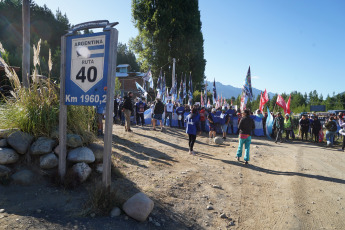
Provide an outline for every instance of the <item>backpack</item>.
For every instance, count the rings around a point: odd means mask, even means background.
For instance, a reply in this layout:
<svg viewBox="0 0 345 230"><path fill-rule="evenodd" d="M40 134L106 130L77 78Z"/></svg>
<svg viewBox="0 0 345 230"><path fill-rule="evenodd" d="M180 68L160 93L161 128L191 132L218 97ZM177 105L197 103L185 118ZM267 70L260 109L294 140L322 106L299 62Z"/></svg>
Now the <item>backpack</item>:
<svg viewBox="0 0 345 230"><path fill-rule="evenodd" d="M335 122L333 121L331 121L329 125L329 130L333 132L336 132L337 130L337 126Z"/></svg>

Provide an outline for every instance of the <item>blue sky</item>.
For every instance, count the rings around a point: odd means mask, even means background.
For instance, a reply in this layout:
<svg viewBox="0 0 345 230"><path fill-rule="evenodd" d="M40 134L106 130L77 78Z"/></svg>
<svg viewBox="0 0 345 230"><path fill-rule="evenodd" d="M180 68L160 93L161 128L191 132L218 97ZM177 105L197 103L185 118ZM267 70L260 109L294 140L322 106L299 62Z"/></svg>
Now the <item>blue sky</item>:
<svg viewBox="0 0 345 230"><path fill-rule="evenodd" d="M227 0L199 0L199 7L201 14L202 30L204 38L204 54L207 62L205 73L207 79L213 81L214 78L223 84L238 87L242 87L249 64L251 67L253 87L276 93L289 93L296 90L303 93L315 90L325 98L328 94L345 92L345 75L343 70L345 62L345 31L344 27L345 17L345 0L255 0L249 1ZM72 25L87 21L106 19L112 22L117 20L120 24L116 27L119 31L119 41L126 44L130 38L139 34L131 21L131 0L104 0L100 1L80 0L69 1L65 0L54 1L48 0L34 0L39 5L46 4L54 13L58 8L67 15Z"/></svg>

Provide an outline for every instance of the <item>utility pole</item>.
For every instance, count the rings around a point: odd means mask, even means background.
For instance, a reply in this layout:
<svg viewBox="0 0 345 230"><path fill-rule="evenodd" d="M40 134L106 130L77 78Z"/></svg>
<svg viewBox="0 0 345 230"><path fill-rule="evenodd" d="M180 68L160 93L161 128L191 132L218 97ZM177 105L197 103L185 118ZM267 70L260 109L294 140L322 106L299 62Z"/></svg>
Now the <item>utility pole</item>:
<svg viewBox="0 0 345 230"><path fill-rule="evenodd" d="M29 88L29 84L30 66L30 4L31 0L23 0L22 11L22 15L23 35L23 45L22 66L22 81L23 85L25 88Z"/></svg>

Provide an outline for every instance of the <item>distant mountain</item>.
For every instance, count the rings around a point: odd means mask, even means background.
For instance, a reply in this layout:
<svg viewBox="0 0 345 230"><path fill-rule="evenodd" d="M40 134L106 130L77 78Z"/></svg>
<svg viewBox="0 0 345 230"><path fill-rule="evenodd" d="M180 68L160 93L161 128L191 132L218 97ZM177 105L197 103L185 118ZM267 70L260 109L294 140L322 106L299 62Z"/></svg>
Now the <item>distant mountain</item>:
<svg viewBox="0 0 345 230"><path fill-rule="evenodd" d="M241 94L242 90L241 88L237 88L230 85L223 85L222 83L218 82L216 82L216 86L217 94L222 95L222 96L228 99L232 97L232 96L236 98ZM256 96L261 94L261 90L254 88L252 88L254 98L258 97ZM212 94L213 90L213 82L211 82L207 81L208 87L207 85L207 90L209 90ZM275 94L270 92L268 92L270 98L272 98Z"/></svg>

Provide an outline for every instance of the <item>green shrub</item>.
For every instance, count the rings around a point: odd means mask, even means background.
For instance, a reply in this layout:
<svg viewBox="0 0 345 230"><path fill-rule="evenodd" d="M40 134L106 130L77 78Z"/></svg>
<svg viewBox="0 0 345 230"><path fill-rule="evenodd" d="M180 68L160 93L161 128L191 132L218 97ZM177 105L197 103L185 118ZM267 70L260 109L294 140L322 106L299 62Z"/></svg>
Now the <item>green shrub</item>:
<svg viewBox="0 0 345 230"><path fill-rule="evenodd" d="M37 48L33 45L34 53L34 69L29 88L23 88L17 75L7 64L1 57L0 62L4 65L6 74L11 83L13 90L11 93L12 97L6 98L4 102L0 106L0 128L18 128L24 132L30 133L36 137L43 136L51 137L54 132L58 129L59 119L59 86L50 80L50 76L44 77L38 75L38 69L40 65L39 57L40 45L41 41L38 41ZM68 106L67 128L69 133L73 133L81 135L85 142L90 142L95 136L89 132L94 131L95 121L95 111L93 107L79 106ZM51 71L52 65L50 54L48 64ZM0 42L0 49L3 49Z"/></svg>

